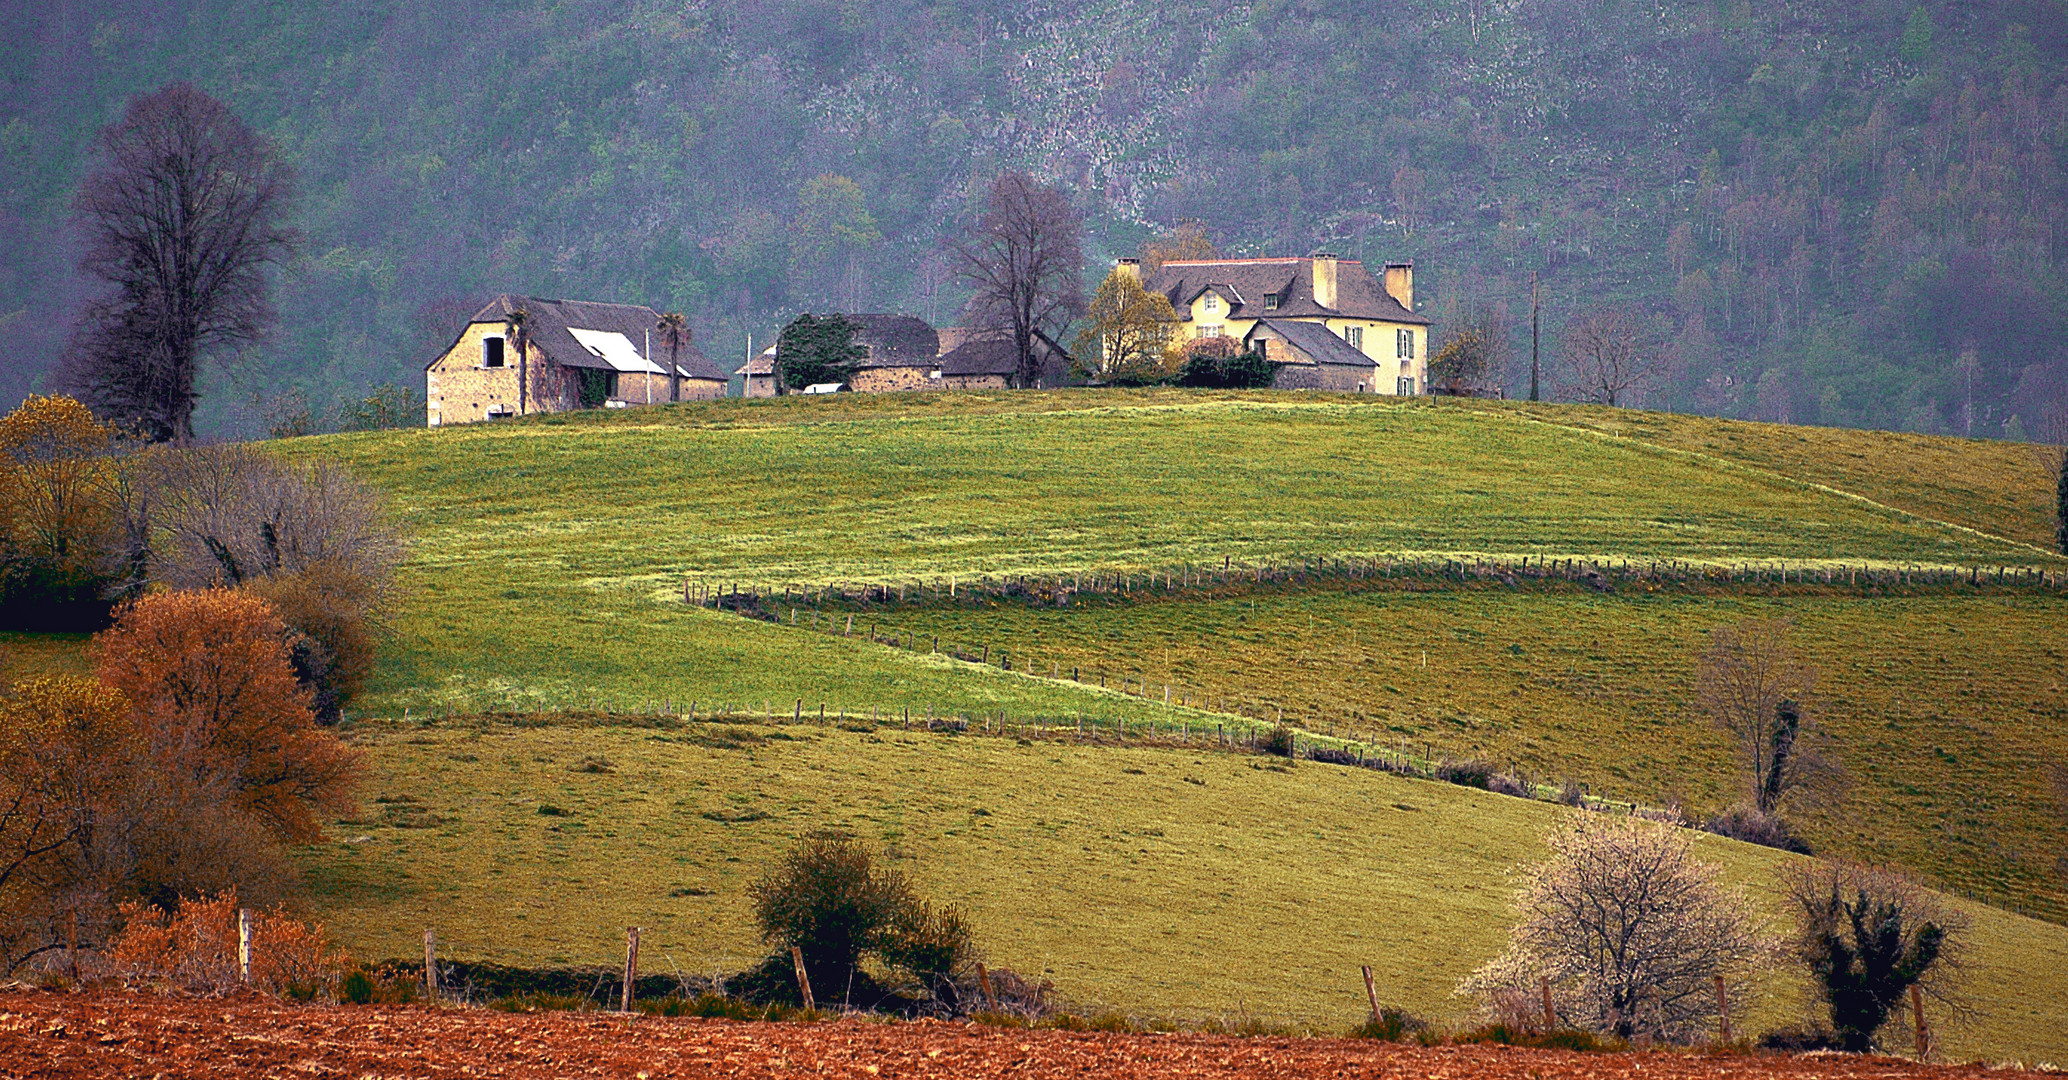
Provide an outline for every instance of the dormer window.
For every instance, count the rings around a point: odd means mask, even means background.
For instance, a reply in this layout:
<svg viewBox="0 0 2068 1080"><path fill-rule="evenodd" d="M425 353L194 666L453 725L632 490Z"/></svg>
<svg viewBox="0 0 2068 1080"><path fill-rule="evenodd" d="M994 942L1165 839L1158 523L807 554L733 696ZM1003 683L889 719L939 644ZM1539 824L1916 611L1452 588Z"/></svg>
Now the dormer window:
<svg viewBox="0 0 2068 1080"><path fill-rule="evenodd" d="M1217 312L1219 309L1219 299L1217 295L1209 293L1203 299L1203 307L1206 312Z"/></svg>
<svg viewBox="0 0 2068 1080"><path fill-rule="evenodd" d="M500 368L505 365L504 338L491 336L484 338L482 342L482 367L487 368Z"/></svg>
<svg viewBox="0 0 2068 1080"><path fill-rule="evenodd" d="M1281 293L1271 292L1264 294L1264 308L1267 310L1274 310L1281 306Z"/></svg>

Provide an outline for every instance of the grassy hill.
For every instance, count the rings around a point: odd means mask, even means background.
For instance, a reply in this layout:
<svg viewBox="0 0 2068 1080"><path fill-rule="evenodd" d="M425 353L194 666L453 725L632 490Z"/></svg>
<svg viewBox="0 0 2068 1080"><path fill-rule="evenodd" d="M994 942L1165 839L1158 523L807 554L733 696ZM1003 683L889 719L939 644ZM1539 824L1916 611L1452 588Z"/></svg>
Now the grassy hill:
<svg viewBox="0 0 2068 1080"><path fill-rule="evenodd" d="M1825 680L1818 704L1855 779L1844 809L1807 822L1826 851L1903 863L1948 886L2059 918L2058 841L2034 766L2061 755L2062 596L2033 589L1624 588L1334 580L1085 597L1067 609L968 595L883 606L777 604L773 624L680 602L684 579L715 586L927 581L1433 553L1816 565L2068 565L2035 545L2053 479L2044 460L1979 442L1816 432L1598 409L1149 390L733 401L273 443L282 455L343 460L387 492L412 538L395 624L357 731L375 766L366 812L302 855L322 911L361 954L401 956L426 924L465 956L540 963L607 962L628 922L656 927L663 963L705 973L751 957L740 890L770 853L806 827L835 823L907 850L936 894L969 906L998 962L1051 975L1068 993L1154 1013L1249 1012L1343 1023L1357 1012L1356 965L1373 962L1387 995L1428 1014L1455 1014L1449 988L1500 939L1509 865L1534 858L1552 806L1308 763L1280 772L1255 759L1170 746L1116 748L914 734L857 720L931 716L1208 725L1267 715L1378 744L1411 741L1646 801L1714 808L1730 796L1728 754L1690 707L1692 659L1707 628L1748 615L1789 617ZM2060 926L1984 912L1984 1017L1960 1052L2059 1057ZM726 731L653 715L711 710L815 717L822 703L833 723ZM1705 838L1744 882L1765 883L1782 856ZM1015 672L908 647L933 637L1012 654ZM1791 989L1777 985L1769 1016L1791 1015ZM1076 666L1087 682L1038 677Z"/></svg>
<svg viewBox="0 0 2068 1080"><path fill-rule="evenodd" d="M966 907L990 962L1050 980L1079 1003L1183 1020L1244 1014L1346 1029L1364 1012L1359 965L1372 964L1381 998L1433 1017L1462 1021L1470 1003L1451 995L1456 981L1501 948L1514 866L1544 856L1538 838L1564 810L1540 803L1354 769L1177 746L1126 746L804 725L537 726L471 722L368 725L357 736L375 763L367 814L303 854L323 917L362 955L410 956L428 926L454 958L607 966L621 957L624 926L639 924L648 968L698 975L741 969L760 956L743 890L793 836L830 825L896 848L930 897ZM1945 1032L1948 1056L2060 1060L2068 1049L2057 1003L2068 990L2068 929L1974 906L1974 1025ZM1787 855L1704 836L1697 850L1763 896ZM1755 1028L1795 1021L1804 987L1785 975L1769 983Z"/></svg>
<svg viewBox="0 0 2068 1080"><path fill-rule="evenodd" d="M767 711L1170 718L1161 701L1116 692L1125 678L1174 684L1175 702L1298 722L1362 740L1423 742L1439 754L1482 754L1545 777L1571 777L1622 797L1714 810L1732 796L1727 751L1692 709L1692 664L1707 628L1747 616L1790 617L1825 679L1819 704L1855 780L1844 806L1807 822L1830 851L1907 863L1954 887L2058 916L2055 827L2033 762L2068 756L2060 731L2063 659L2047 630L2063 603L2044 594L1772 597L1439 590L1426 596L1352 588L1172 595L1146 603L1085 602L1073 609L933 603L868 615L855 638L816 634L846 616L793 603L774 626L680 603L680 584L907 582L1415 552L1739 563L2068 565L2032 544L2052 491L2047 464L2028 448L1951 439L1810 430L1615 410L1164 391L738 400L454 429L339 436L280 444L283 452L341 458L388 491L415 537L402 610L367 707L392 715L656 707ZM880 636L1010 652L1020 672L1106 671L1110 691L863 641L875 623Z"/></svg>

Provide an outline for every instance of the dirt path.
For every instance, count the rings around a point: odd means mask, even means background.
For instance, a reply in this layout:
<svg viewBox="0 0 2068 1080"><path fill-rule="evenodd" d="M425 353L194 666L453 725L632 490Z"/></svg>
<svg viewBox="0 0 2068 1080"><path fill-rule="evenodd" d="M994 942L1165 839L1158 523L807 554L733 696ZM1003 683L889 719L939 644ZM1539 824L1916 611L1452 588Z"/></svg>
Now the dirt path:
<svg viewBox="0 0 2068 1080"><path fill-rule="evenodd" d="M857 1020L805 1025L560 1013L522 1014L418 1007L293 1006L255 995L210 1000L140 993L0 992L0 1076L60 1080L115 1077L214 1078L240 1077L467 1078L603 1077L650 1080L666 1077L850 1077L860 1080L915 1078L1371 1077L1399 1080L1732 1080L1981 1076L1977 1067L1931 1068L1887 1058L1728 1056L1659 1053L1579 1054L1482 1046L1422 1048L1342 1039L1237 1038L1199 1035L1119 1035L1007 1030L937 1022L884 1024Z"/></svg>

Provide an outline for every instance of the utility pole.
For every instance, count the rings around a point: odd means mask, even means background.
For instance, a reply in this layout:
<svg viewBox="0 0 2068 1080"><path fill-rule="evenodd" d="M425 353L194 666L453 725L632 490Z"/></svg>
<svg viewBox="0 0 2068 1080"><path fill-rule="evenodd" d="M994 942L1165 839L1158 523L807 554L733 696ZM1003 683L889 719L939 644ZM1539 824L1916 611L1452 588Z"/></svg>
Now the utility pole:
<svg viewBox="0 0 2068 1080"><path fill-rule="evenodd" d="M1531 286L1532 317L1531 315L1532 342L1531 379L1529 397L1530 402L1540 402L1539 322L1539 290L1537 273L1533 271Z"/></svg>

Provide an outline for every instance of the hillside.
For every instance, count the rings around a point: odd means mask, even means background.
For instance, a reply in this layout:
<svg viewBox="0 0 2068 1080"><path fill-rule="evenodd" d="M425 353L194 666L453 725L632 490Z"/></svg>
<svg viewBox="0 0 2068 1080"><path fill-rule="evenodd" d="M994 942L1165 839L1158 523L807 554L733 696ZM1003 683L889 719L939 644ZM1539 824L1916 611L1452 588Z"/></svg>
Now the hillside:
<svg viewBox="0 0 2068 1080"><path fill-rule="evenodd" d="M990 600L939 602L941 585L1024 573L1073 574L1420 551L1822 565L1930 561L2064 565L2030 545L1977 530L2031 531L2051 479L2031 454L2003 444L1815 431L1565 407L1468 408L1278 395L1068 392L727 402L451 430L340 436L278 445L351 463L388 491L415 537L403 608L366 707L382 715L657 708L878 715L1229 720L1201 709L1292 721L1369 744L1422 743L1435 755L1483 755L1547 779L1579 780L1613 796L1713 812L1733 796L1727 752L1692 705L1692 661L1708 628L1751 615L1790 617L1824 678L1820 704L1855 779L1844 805L1807 819L1812 838L1834 852L1904 862L1959 890L2059 917L2051 812L2031 760L2062 757L2057 594L1933 591L1900 595L1758 589L1603 596L1581 590L1393 592L1357 584L1205 590L1047 609ZM876 609L796 598L772 605L779 626L680 603L685 579L707 588L926 582L931 599ZM1174 710L1141 689L1172 684ZM1090 685L1038 677L1078 668Z"/></svg>
<svg viewBox="0 0 2068 1080"><path fill-rule="evenodd" d="M1050 980L1081 1008L1116 1007L1141 1017L1190 1021L1247 1016L1348 1028L1365 1010L1359 966L1372 964L1381 998L1427 1016L1463 1021L1469 1003L1451 994L1456 981L1501 947L1513 865L1542 857L1538 838L1562 811L1550 805L1358 770L1168 745L1135 746L787 724L529 725L467 719L439 724L367 724L357 735L375 765L368 813L302 854L319 914L361 955L411 957L429 927L451 958L607 968L621 953L625 925L642 925L642 949L656 968L703 976L746 967L760 956L743 890L796 834L837 826L895 849L930 897L965 907L991 963ZM1948 1057L2058 1061L2068 1049L2056 1002L2068 989L2068 929L1974 906L1973 1025L1946 1032ZM1790 856L1705 836L1697 849L1771 904L1772 875ZM1799 1016L1801 985L1777 976L1749 1025L1773 1027Z"/></svg>
<svg viewBox="0 0 2068 1080"><path fill-rule="evenodd" d="M1442 322L1473 305L1499 309L1523 349L1531 275L1543 281L1549 356L1570 313L1609 300L1638 307L1676 362L1651 403L1730 416L2058 440L2068 371L2068 290L2061 285L2068 13L2050 0L1462 4L1401 0L1381 20L1349 2L1119 0L670 3L552 4L542 0L312 7L252 0L82 0L14 6L0 54L0 322L21 338L0 399L29 388L62 344L81 290L59 235L94 132L134 93L189 78L275 138L301 174L302 259L282 280L282 331L214 383L209 418L221 428L255 430L269 405L300 391L320 409L388 380L411 385L460 319L498 292L639 302L688 313L702 349L729 362L800 310L901 310L953 323L964 295L936 253L990 175L1016 167L1063 186L1088 219L1088 274L1158 229L1196 217L1227 252L1415 259L1427 312Z"/></svg>

